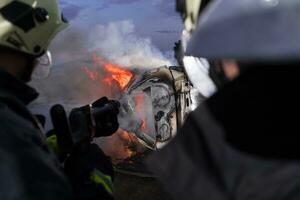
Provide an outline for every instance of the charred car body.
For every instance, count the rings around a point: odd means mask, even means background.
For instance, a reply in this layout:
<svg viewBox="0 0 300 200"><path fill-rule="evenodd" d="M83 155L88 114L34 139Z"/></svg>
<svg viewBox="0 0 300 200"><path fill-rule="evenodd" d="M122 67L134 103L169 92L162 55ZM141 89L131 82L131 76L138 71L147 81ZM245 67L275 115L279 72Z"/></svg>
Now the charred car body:
<svg viewBox="0 0 300 200"><path fill-rule="evenodd" d="M196 89L192 86L184 72L183 68L179 67L169 67L165 66L144 73L142 77L133 82L128 88L127 93L120 101L121 103L121 110L119 116L120 127L129 132L135 134L144 145L154 150L162 148L165 145L175 136L178 129L183 123L188 113L195 109L204 98L198 93Z"/></svg>

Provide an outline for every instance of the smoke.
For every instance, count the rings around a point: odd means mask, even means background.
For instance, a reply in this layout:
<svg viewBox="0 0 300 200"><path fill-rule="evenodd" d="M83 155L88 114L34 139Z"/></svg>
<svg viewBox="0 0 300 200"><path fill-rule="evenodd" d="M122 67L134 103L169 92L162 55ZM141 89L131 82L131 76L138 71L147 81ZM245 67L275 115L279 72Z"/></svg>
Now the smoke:
<svg viewBox="0 0 300 200"><path fill-rule="evenodd" d="M70 108L76 106L88 104L103 96L111 97L116 92L111 88L104 86L102 82L93 81L84 73L83 66L92 67L92 53L96 53L101 56L110 61L124 67L137 68L144 68L148 69L165 65L170 65L174 62L165 54L160 52L158 48L154 46L149 38L142 38L135 34L135 29L134 24L130 21L124 21L112 22L105 25L99 25L90 30L86 31L79 27L71 26L66 30L59 34L57 38L54 40L50 49L53 55L54 66L49 78L45 80L33 80L30 84L38 90L40 94L39 99L30 107L39 113L48 115L48 109L52 104L60 103Z"/></svg>
<svg viewBox="0 0 300 200"><path fill-rule="evenodd" d="M37 88L42 94L40 100L46 103L50 102L63 100L65 102L71 101L73 102L85 102L95 97L94 93L103 87L98 83L93 83L86 75L82 69L85 66L93 66L92 59L92 53L96 53L102 57L112 62L124 67L137 68L151 68L173 64L173 60L168 58L168 56L161 52L152 43L150 39L138 37L135 33L135 28L133 23L129 20L125 21L112 22L106 25L99 25L95 27L87 32L75 26L69 28L60 34L56 40L52 44L51 49L55 66L50 77L46 80L34 80L31 84ZM100 95L105 95L102 91Z"/></svg>
<svg viewBox="0 0 300 200"><path fill-rule="evenodd" d="M168 57L161 52L154 46L149 38L144 38L138 37L135 33L135 28L134 24L130 21L126 20L126 21L113 22L106 25L100 25L96 26L93 32L90 37L90 41L91 50L95 51L99 51L101 55L114 62L118 64L123 66L134 67L143 67L150 68L157 67L165 65L172 65L172 60L167 58Z"/></svg>
<svg viewBox="0 0 300 200"><path fill-rule="evenodd" d="M52 49L56 63L66 63L74 60L86 59L88 54L96 52L99 55L114 63L124 67L149 68L157 67L167 65L174 65L175 61L172 55L172 51L162 53L157 47L155 47L149 38L143 38L138 36L135 31L135 27L132 21L128 20L122 21L113 22L104 25L102 24L96 26L90 30L88 32L77 27L73 27L66 30L53 42Z"/></svg>

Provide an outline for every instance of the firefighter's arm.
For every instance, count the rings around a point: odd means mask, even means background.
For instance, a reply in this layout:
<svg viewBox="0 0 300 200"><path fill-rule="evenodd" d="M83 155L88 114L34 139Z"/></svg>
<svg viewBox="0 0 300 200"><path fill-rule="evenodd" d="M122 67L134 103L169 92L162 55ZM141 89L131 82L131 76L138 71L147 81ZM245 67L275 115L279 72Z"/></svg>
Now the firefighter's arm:
<svg viewBox="0 0 300 200"><path fill-rule="evenodd" d="M106 157L99 147L94 144L88 147L89 149L83 152L75 152L68 157L65 162L65 172L73 186L75 191L78 191L74 194L76 199L80 199L85 200L89 195L89 199L96 199L96 197L103 199L113 199L113 168L110 159ZM54 133L47 138L47 142L50 149L60 158L62 154L57 142L57 138Z"/></svg>
<svg viewBox="0 0 300 200"><path fill-rule="evenodd" d="M64 128L65 125L58 123L54 123L60 126L54 126L54 131L60 132L60 138L65 131L61 131L56 127L62 127L66 130L70 130L72 137L72 141L67 143L72 143L73 145L72 149L64 163L65 172L72 184L75 194L78 199L112 199L113 194L112 183L114 173L111 161L102 151L97 145L91 143L93 137L109 136L115 132L118 128L117 112L115 110L118 106L110 108L110 105L115 105L115 103L106 98L102 98L92 104L92 111L90 105L73 109L70 114L69 119L70 128ZM64 143L66 142L59 141L55 135L59 135L59 134L49 134L51 135L48 139L48 143L61 159L66 156L60 156L65 153L61 149L66 149ZM53 117L57 115L53 111L52 113L52 121L57 121ZM91 123L91 118L92 114L94 119L94 123ZM65 117L58 116L57 119L64 119ZM60 108L61 111L64 108ZM59 113L64 113L60 111Z"/></svg>
<svg viewBox="0 0 300 200"><path fill-rule="evenodd" d="M10 112L3 113L0 111L0 174L0 199L11 199L38 200L42 199L49 200L55 199L60 200L67 200L72 199L72 195L71 188L63 173L58 166L54 156L43 144L40 136L36 129L32 127L24 120Z"/></svg>

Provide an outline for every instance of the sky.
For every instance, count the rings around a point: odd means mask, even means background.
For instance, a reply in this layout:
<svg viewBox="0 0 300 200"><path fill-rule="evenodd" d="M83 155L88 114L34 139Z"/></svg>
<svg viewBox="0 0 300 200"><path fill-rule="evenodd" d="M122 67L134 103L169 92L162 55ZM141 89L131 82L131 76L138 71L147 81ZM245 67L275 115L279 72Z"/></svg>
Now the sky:
<svg viewBox="0 0 300 200"><path fill-rule="evenodd" d="M150 39L157 48L164 52L172 50L174 42L179 40L182 28L182 23L179 15L175 11L175 0L83 0L60 0L61 6L66 17L70 22L71 26L75 26L87 30L89 30L96 25L103 24L125 20L131 21L134 26L135 34L141 37Z"/></svg>

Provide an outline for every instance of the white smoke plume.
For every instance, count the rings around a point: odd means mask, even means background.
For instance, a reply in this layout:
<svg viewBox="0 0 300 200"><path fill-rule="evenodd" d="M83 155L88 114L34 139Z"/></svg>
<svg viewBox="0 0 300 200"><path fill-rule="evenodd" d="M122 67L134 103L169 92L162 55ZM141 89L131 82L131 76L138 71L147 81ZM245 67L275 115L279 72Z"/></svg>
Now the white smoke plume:
<svg viewBox="0 0 300 200"><path fill-rule="evenodd" d="M131 67L145 67L150 68L157 67L165 65L169 66L173 64L172 59L169 59L153 45L150 39L138 37L135 33L135 28L134 24L130 21L126 20L126 21L113 22L106 25L97 25L91 34L90 41L91 50L96 51L100 51L100 54L103 56L119 65Z"/></svg>
<svg viewBox="0 0 300 200"><path fill-rule="evenodd" d="M128 20L112 22L106 24L100 24L87 31L76 27L71 27L60 34L57 39L53 42L52 49L56 63L64 63L76 60L87 59L88 55L86 54L95 52L99 55L114 63L124 67L151 68L167 65L172 65L176 62L172 55L172 51L162 53L151 41L151 39L138 36L135 31L135 26L132 21Z"/></svg>
<svg viewBox="0 0 300 200"><path fill-rule="evenodd" d="M119 21L117 22L112 22L106 25L98 25L88 32L76 27L71 27L61 33L53 43L51 49L53 54L54 66L51 76L46 80L35 80L31 83L42 93L41 99L45 102L49 101L51 102L60 98L74 102L82 102L82 98L79 98L80 94L84 98L91 96L88 91L94 91L95 85L86 75L81 68L87 66L93 66L91 54L96 52L99 56L103 57L111 62L124 67L137 68L150 68L159 67L165 65L172 65L174 62L156 48L148 38L142 38L136 35L134 29L134 24L130 21ZM98 82L96 87L102 87Z"/></svg>

